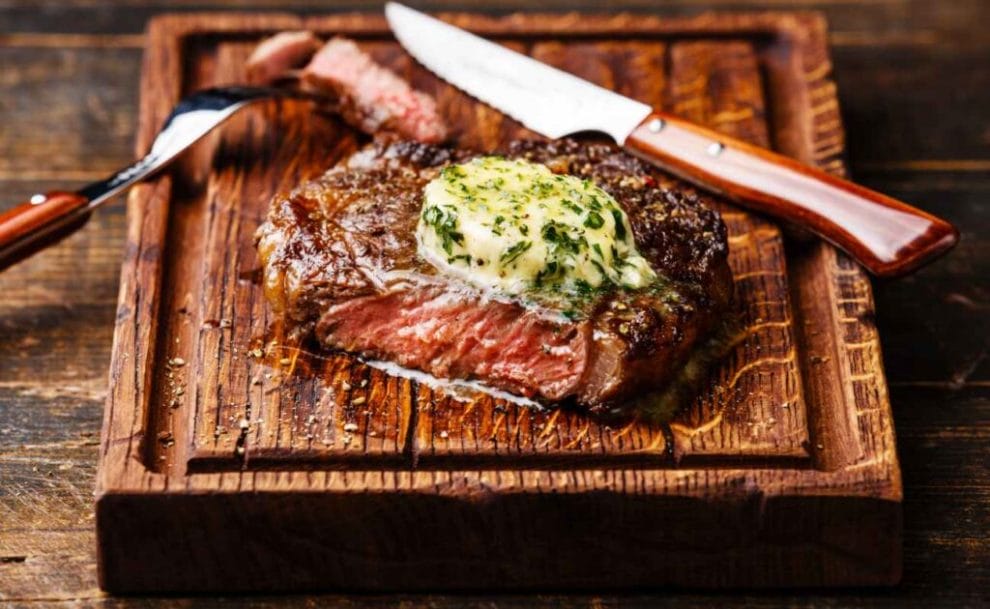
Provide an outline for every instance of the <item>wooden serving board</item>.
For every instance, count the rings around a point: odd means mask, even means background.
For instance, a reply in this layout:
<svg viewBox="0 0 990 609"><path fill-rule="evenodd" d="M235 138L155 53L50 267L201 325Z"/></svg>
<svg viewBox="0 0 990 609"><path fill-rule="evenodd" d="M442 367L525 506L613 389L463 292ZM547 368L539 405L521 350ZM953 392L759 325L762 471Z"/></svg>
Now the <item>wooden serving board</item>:
<svg viewBox="0 0 990 609"><path fill-rule="evenodd" d="M745 329L744 339L711 373L704 390L667 425L606 424L570 411L539 412L483 396L461 401L414 381L389 376L345 355L314 357L285 342L261 292L253 236L272 195L323 171L364 142L363 137L304 102L272 102L241 114L185 156L169 174L132 190L97 491L97 517L101 583L110 591L578 589L680 586L742 587L892 584L900 574L901 484L869 282L858 267L828 245L783 237L777 225L728 205L719 205L730 232L731 262ZM821 18L813 14L768 13L667 19L638 15L448 16L453 22L644 102L842 173L843 134ZM435 79L399 48L379 16L347 15L304 19L284 14L159 16L150 26L144 71L138 153L144 153L175 100L194 89L242 82L244 59L261 36L298 27L348 36L421 89L435 95L461 146L485 150L527 133L519 125Z"/></svg>

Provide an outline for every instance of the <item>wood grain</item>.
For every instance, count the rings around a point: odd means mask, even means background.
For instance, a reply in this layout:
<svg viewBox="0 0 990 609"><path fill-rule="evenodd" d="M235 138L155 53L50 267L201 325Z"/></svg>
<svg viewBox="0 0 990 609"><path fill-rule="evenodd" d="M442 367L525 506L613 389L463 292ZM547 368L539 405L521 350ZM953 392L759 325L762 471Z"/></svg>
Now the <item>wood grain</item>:
<svg viewBox="0 0 990 609"><path fill-rule="evenodd" d="M913 278L874 285L884 362L890 381L905 488L904 581L894 590L806 591L773 594L646 591L630 594L318 596L304 595L239 598L113 598L100 594L96 582L92 489L101 414L125 227L121 208L107 206L87 227L52 250L0 275L0 546L0 598L12 606L150 607L235 605L252 607L343 606L528 607L532 606L811 607L826 605L877 607L938 607L983 606L988 588L986 529L988 397L985 391L990 362L985 356L987 277L987 141L975 126L987 123L987 57L986 2L935 3L912 0L856 3L822 0L812 4L827 13L852 173L859 182L917 203L963 227L964 238L954 254ZM42 191L83 185L70 179L98 163L107 170L130 160L140 55L137 40L148 16L171 7L161 3L121 8L118 3L58 0L39 10L37 3L13 2L0 7L0 31L22 33L0 36L0 45L26 49L4 64L1 143L18 169L0 172L7 205ZM659 7L621 1L612 5L671 16L715 8L738 10L779 7L779 3L739 0L718 4L681 0ZM53 112L63 132L92 143L53 158L49 129ZM95 117L81 101L81 90L100 94L103 112ZM54 74L73 53L61 47L86 48L89 58ZM335 8L304 2L286 2L293 11L324 12ZM458 5L494 11L522 5L471 2ZM18 87L15 82L44 81L47 73L58 86ZM223 8L223 2L196 2L183 7ZM105 46L119 38L130 47ZM547 1L544 11L564 6ZM43 128L20 129L26 122Z"/></svg>
<svg viewBox="0 0 990 609"><path fill-rule="evenodd" d="M896 421L905 488L904 582L892 590L804 591L779 594L672 592L625 594L314 596L215 598L108 598L97 590L91 496L101 414L125 226L121 208L107 206L86 228L57 247L0 276L0 504L0 598L12 606L53 607L211 607L229 604L247 607L293 607L310 604L350 607L412 606L451 607L649 607L815 607L826 605L877 607L952 607L985 605L990 561L980 532L986 528L988 396L985 390L990 362L985 356L987 269L987 217L986 141L972 125L987 123L988 64L985 2L821 1L805 5L827 11L853 176L872 187L918 203L962 226L965 237L949 258L909 279L875 285L878 316ZM4 64L3 157L17 160L18 170L0 172L7 205L46 190L82 186L66 179L99 161L107 171L130 160L141 42L134 43L148 16L176 5L134 3L122 11L118 3L59 0L38 11L37 2L13 2L0 9L0 31L0 46L26 49ZM64 154L58 168L51 167L48 128L12 130L57 114L66 135L84 133L91 146ZM669 16L711 8L736 10L775 7L778 3L740 0L718 4L681 0L645 10ZM99 92L104 110L97 121L79 100L81 90ZM31 103L34 93L13 83L28 79L44 82L45 107ZM53 55L70 62L77 48L87 56L70 70L51 70ZM331 11L325 3L287 2L287 10ZM471 2L481 10L506 10L508 6ZM106 116L121 126L109 138ZM220 6L198 1L183 8ZM106 46L118 38L131 46ZM546 11L563 4L543 3ZM637 3L615 3L636 10Z"/></svg>
<svg viewBox="0 0 990 609"><path fill-rule="evenodd" d="M843 305L854 298L865 312L872 306L866 277L827 245L798 248L785 263L785 242L773 225L725 205L746 339L712 373L710 387L666 429L637 422L614 428L571 412L536 413L484 397L462 403L406 380L390 378L346 357L319 358L296 352L280 336L252 279L256 266L250 237L272 193L323 170L358 144L354 133L298 104L283 103L249 112L193 151L172 175L134 190L129 200L129 224L98 478L97 520L103 585L112 590L278 590L335 585L356 589L615 587L672 584L710 587L890 583L899 575L900 482L875 331L864 316L850 319ZM630 90L757 144L773 139L788 153L813 161L819 137L842 138L832 107L816 112L808 100L832 96L821 21L811 16L765 14L672 20L632 17L449 17L606 85ZM438 98L461 142L487 150L521 133L517 125L435 80L398 51L376 16L317 17L303 23L287 14L159 17L149 30L138 149L145 148L172 101L188 89L237 81L252 40L272 31L302 26L354 36L384 62ZM252 566L185 551L192 543L253 556ZM851 341L870 357L857 359L847 353Z"/></svg>

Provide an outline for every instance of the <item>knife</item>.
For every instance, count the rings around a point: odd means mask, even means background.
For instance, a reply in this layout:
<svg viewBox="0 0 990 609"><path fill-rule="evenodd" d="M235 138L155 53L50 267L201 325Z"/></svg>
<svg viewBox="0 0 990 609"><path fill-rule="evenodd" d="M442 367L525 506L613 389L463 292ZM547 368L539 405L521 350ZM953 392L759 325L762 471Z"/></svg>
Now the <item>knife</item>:
<svg viewBox="0 0 990 609"><path fill-rule="evenodd" d="M892 277L912 272L952 248L958 242L958 231L950 223L892 198L837 177L793 159L686 121L547 65L400 4L389 1L385 6L386 19L399 42L415 59L443 79L548 138L558 138L581 131L597 130L610 136L627 151L704 188L725 196L742 206L806 228L848 253L877 277Z"/></svg>

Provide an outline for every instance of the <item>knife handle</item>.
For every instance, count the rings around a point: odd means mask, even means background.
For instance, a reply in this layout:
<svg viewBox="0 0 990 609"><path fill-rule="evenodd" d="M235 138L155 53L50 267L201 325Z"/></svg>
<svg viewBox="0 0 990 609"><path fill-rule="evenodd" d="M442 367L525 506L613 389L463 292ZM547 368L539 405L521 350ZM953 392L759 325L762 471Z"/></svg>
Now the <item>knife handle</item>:
<svg viewBox="0 0 990 609"><path fill-rule="evenodd" d="M54 244L83 226L91 215L87 209L88 199L80 194L67 192L51 192L43 195L34 195L28 202L22 203L0 214L0 271Z"/></svg>
<svg viewBox="0 0 990 609"><path fill-rule="evenodd" d="M952 248L958 241L958 232L950 223L899 201L781 155L662 113L653 113L634 130L623 145L627 150L702 187L727 196L746 208L805 227L851 255L870 272L879 277L894 277L912 272Z"/></svg>

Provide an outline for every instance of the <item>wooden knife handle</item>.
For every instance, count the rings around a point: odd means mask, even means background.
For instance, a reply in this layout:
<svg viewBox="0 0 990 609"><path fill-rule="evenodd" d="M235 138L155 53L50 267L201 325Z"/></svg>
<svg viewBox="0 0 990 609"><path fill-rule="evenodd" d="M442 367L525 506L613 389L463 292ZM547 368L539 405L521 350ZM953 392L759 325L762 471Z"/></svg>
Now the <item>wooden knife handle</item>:
<svg viewBox="0 0 990 609"><path fill-rule="evenodd" d="M627 150L700 186L727 196L745 207L807 228L851 255L869 271L879 277L892 277L912 272L952 248L958 242L958 231L948 222L896 200L776 153L726 136L663 113L654 113L641 123L623 144Z"/></svg>
<svg viewBox="0 0 990 609"><path fill-rule="evenodd" d="M82 195L66 192L51 192L44 195L36 195L28 202L20 204L0 214L0 271L59 241L84 225L91 215L86 209L89 200Z"/></svg>

